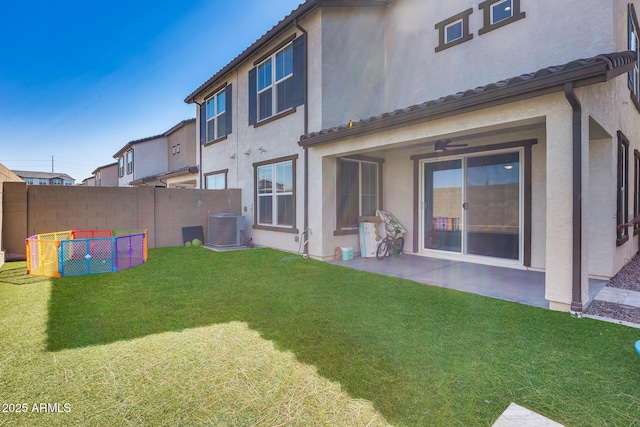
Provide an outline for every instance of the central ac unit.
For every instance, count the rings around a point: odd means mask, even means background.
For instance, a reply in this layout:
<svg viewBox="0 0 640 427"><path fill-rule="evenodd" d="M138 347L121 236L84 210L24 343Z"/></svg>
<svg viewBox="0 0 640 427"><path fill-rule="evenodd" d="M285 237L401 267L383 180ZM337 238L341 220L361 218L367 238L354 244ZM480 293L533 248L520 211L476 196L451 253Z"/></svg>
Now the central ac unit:
<svg viewBox="0 0 640 427"><path fill-rule="evenodd" d="M244 216L232 213L220 213L218 214L210 215L208 218L208 239L207 244L215 247L236 246L243 244Z"/></svg>

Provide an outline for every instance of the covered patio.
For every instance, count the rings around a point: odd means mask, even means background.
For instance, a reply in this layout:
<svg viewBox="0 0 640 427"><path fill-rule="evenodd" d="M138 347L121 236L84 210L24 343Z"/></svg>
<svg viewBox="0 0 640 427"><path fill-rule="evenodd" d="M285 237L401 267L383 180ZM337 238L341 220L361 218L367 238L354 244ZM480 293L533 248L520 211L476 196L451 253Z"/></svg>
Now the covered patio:
<svg viewBox="0 0 640 427"><path fill-rule="evenodd" d="M541 271L508 268L450 260L433 258L405 253L387 258L381 261L374 258L357 257L348 261L329 261L333 264L394 277L407 279L420 283L452 289L543 308L549 308L549 301L545 299L545 273ZM585 305L591 302L594 298L607 284L607 280L589 279L589 300Z"/></svg>

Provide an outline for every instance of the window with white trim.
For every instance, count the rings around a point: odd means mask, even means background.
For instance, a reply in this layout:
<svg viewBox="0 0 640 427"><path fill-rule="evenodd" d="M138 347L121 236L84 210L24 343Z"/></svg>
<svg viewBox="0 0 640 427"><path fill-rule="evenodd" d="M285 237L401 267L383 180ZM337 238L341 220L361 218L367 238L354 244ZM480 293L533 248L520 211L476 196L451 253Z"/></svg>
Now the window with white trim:
<svg viewBox="0 0 640 427"><path fill-rule="evenodd" d="M499 28L521 19L525 18L526 14L520 10L520 0L485 0L479 4L479 9L483 11L483 27L479 30L478 34L481 35Z"/></svg>
<svg viewBox="0 0 640 427"><path fill-rule="evenodd" d="M134 161L133 150L129 150L126 154L126 173L128 174L132 174L134 169Z"/></svg>
<svg viewBox="0 0 640 427"><path fill-rule="evenodd" d="M288 228L294 228L295 204L295 180L294 176L295 170L293 159L275 163L256 166L256 189L257 193L256 210L256 224L263 226L268 226Z"/></svg>
<svg viewBox="0 0 640 427"><path fill-rule="evenodd" d="M275 113L281 112L288 108L285 101L287 92L292 90L291 86L293 74L293 48L291 44L273 55L257 67L258 120L263 120L270 117Z"/></svg>
<svg viewBox="0 0 640 427"><path fill-rule="evenodd" d="M58 178L54 178L53 180L52 178L52 185L62 185L62 179Z"/></svg>
<svg viewBox="0 0 640 427"><path fill-rule="evenodd" d="M640 34L636 12L633 4L629 4L628 9L628 49L634 52L638 55L640 55ZM637 59L632 70L630 70L628 74L628 86L631 92L631 96L637 108L640 109L640 67Z"/></svg>
<svg viewBox="0 0 640 427"><path fill-rule="evenodd" d="M125 166L124 160L124 156L120 156L118 159L118 175L119 177L123 177L124 175Z"/></svg>
<svg viewBox="0 0 640 427"><path fill-rule="evenodd" d="M473 9L470 8L458 14L448 18L436 24L434 29L438 30L439 38L439 43L435 50L437 52L441 51L465 42L472 39L473 35L469 31L469 16L473 13Z"/></svg>
<svg viewBox="0 0 640 427"><path fill-rule="evenodd" d="M226 179L227 171L222 172L207 174L205 177L205 188L214 190L215 189L227 189Z"/></svg>
<svg viewBox="0 0 640 427"><path fill-rule="evenodd" d="M227 127L226 124L226 91L223 89L210 98L206 102L206 142L210 142L225 135Z"/></svg>

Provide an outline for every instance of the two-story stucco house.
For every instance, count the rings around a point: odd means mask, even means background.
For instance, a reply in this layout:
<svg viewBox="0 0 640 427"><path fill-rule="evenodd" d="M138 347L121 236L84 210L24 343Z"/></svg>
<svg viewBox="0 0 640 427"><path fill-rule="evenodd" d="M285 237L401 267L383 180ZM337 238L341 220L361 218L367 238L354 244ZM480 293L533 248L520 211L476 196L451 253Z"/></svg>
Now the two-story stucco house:
<svg viewBox="0 0 640 427"><path fill-rule="evenodd" d="M13 170L12 172L30 185L48 185L71 186L75 185L75 179L65 173L47 172L31 171Z"/></svg>
<svg viewBox="0 0 640 427"><path fill-rule="evenodd" d="M117 187L119 183L118 170L118 163L114 162L109 164L97 167L92 173L93 175L93 181L87 180L86 184L83 179L83 184L87 186L110 187Z"/></svg>
<svg viewBox="0 0 640 427"><path fill-rule="evenodd" d="M199 168L196 156L196 130L195 119L188 119L180 122L167 131L161 134L128 142L113 156L117 161L118 186L150 186L174 188L196 188Z"/></svg>
<svg viewBox="0 0 640 427"><path fill-rule="evenodd" d="M372 215L378 209L390 210L406 228L405 250L413 255L544 271L546 296L551 309L581 311L588 298L588 277L611 278L638 251L638 227L618 227L640 214L640 84L637 0L596 0L545 2L534 0L369 1L307 0L185 99L197 105L202 175L201 186L223 184L241 189L245 212L256 243L291 251L297 250L302 232L308 229L306 252L316 259L330 259L338 246L358 246L358 217Z"/></svg>

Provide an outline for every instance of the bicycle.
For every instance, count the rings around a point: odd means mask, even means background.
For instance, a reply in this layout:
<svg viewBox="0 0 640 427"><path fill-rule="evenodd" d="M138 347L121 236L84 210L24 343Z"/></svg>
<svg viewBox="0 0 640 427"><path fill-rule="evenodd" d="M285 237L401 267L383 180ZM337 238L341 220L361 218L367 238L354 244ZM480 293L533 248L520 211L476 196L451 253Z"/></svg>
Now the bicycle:
<svg viewBox="0 0 640 427"><path fill-rule="evenodd" d="M391 253L396 254L401 254L404 244L404 238L401 236L396 237L396 233L387 232L385 237L381 240L377 247L376 252L376 258L381 261L384 257L389 256Z"/></svg>

